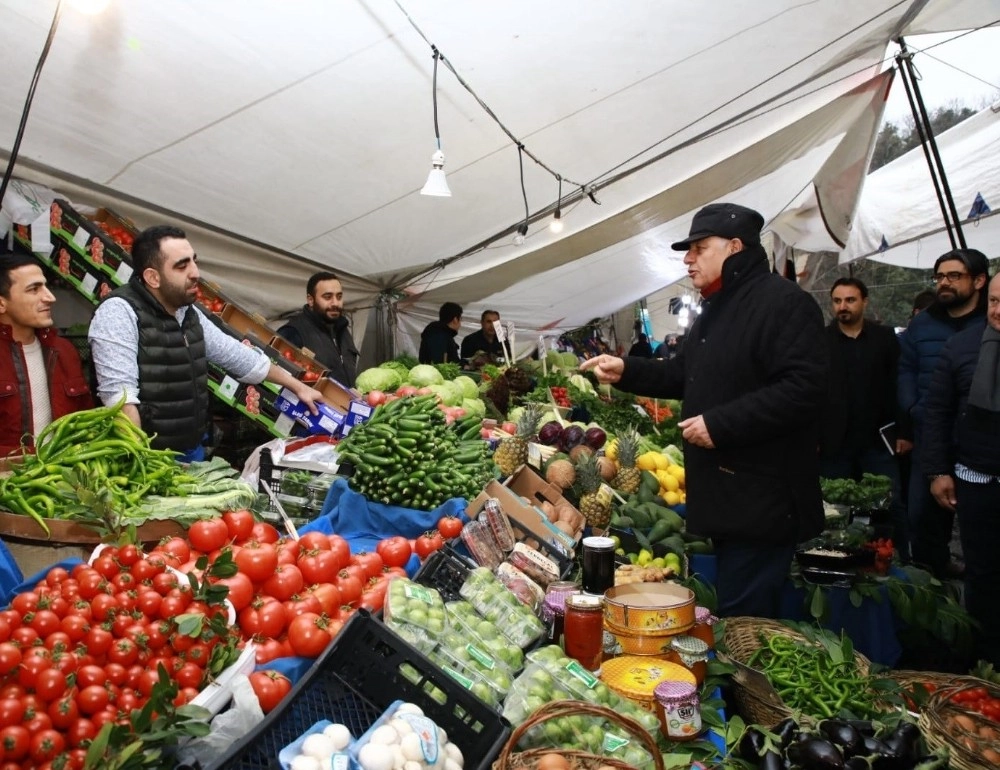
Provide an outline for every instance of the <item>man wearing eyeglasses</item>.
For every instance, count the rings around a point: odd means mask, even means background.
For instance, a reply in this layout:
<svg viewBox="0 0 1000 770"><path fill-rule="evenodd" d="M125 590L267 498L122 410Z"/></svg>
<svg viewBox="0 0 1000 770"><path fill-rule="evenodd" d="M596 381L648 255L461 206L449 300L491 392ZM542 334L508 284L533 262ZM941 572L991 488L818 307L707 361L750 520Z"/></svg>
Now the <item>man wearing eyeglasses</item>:
<svg viewBox="0 0 1000 770"><path fill-rule="evenodd" d="M952 335L981 321L986 311L986 289L988 277L988 260L982 252L974 249L957 249L941 255L935 262L933 279L936 287L936 299L926 310L913 318L901 342L898 383L899 407L912 417L914 433L913 468L920 468L924 422L924 402L942 347ZM913 562L928 566L938 577L947 577L962 571L950 563L949 545L954 519L954 513L939 506L931 495L927 479L918 472L911 476L908 499L911 555Z"/></svg>

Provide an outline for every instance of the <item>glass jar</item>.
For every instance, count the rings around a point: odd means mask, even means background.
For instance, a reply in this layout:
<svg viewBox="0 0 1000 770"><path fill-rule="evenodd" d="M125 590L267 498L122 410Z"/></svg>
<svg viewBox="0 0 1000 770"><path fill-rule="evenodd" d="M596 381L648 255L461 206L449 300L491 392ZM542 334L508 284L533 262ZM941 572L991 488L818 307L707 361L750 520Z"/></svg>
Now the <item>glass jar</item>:
<svg viewBox="0 0 1000 770"><path fill-rule="evenodd" d="M670 644L670 652L667 656L668 660L679 664L690 670L695 677L698 687L702 684L707 673L708 645L702 640L689 635L682 635L674 638Z"/></svg>
<svg viewBox="0 0 1000 770"><path fill-rule="evenodd" d="M697 606L695 609L695 625L689 632L690 636L704 641L710 650L715 650L714 624L719 620L712 614L710 610L704 607Z"/></svg>
<svg viewBox="0 0 1000 770"><path fill-rule="evenodd" d="M564 632L565 603L568 596L579 591L575 588L570 592L561 592L547 594L543 602L541 616L543 621L547 626L549 630L548 636L549 642L553 644L562 645L562 639Z"/></svg>
<svg viewBox="0 0 1000 770"><path fill-rule="evenodd" d="M596 673L600 671L603 648L603 597L586 594L572 594L565 598L564 629L564 646L566 655L576 660L589 671Z"/></svg>
<svg viewBox="0 0 1000 770"><path fill-rule="evenodd" d="M696 687L687 682L665 681L658 684L654 690L657 715L660 721L662 735L669 741L686 741L695 739L702 731L702 723L700 711L700 701Z"/></svg>
<svg viewBox="0 0 1000 770"><path fill-rule="evenodd" d="M583 552L582 561L582 585L584 592L592 594L601 595L614 586L615 559L614 554L615 545L612 538L593 536L583 538L582 543Z"/></svg>

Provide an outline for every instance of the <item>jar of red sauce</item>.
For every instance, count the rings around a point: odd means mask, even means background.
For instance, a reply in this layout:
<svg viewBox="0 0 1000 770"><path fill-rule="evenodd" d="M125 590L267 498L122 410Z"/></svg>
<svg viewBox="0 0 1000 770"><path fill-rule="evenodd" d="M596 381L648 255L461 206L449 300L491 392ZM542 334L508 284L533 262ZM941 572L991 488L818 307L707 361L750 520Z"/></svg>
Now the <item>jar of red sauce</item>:
<svg viewBox="0 0 1000 770"><path fill-rule="evenodd" d="M593 673L600 672L603 648L603 597L586 594L571 594L566 597L563 623L564 645L566 655L576 660L585 668Z"/></svg>

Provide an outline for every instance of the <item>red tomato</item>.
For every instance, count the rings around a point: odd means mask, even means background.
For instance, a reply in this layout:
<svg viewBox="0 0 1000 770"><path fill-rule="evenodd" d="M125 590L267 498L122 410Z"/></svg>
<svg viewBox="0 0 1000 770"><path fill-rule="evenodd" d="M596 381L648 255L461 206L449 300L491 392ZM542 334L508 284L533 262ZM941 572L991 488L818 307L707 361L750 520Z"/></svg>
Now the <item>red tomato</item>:
<svg viewBox="0 0 1000 770"><path fill-rule="evenodd" d="M437 524L438 531L444 539L451 539L459 536L463 528L463 524L460 518L456 516L445 516L440 519Z"/></svg>
<svg viewBox="0 0 1000 770"><path fill-rule="evenodd" d="M297 564L306 584L331 583L336 577L338 571L337 556L328 550L304 550L299 557Z"/></svg>
<svg viewBox="0 0 1000 770"><path fill-rule="evenodd" d="M283 657L285 653L282 643L275 639L261 637L255 641L256 650L255 655L256 664L261 665L267 663L277 658Z"/></svg>
<svg viewBox="0 0 1000 770"><path fill-rule="evenodd" d="M261 583L273 575L278 564L278 558L273 544L251 540L235 555L235 561L239 570L249 577L253 583Z"/></svg>
<svg viewBox="0 0 1000 770"><path fill-rule="evenodd" d="M22 725L11 725L0 730L0 745L3 749L5 760L19 761L25 758L29 753L31 741L30 732Z"/></svg>
<svg viewBox="0 0 1000 770"><path fill-rule="evenodd" d="M93 740L97 733L97 728L91 720L86 718L78 718L67 728L67 740L70 746L75 748L80 746L86 741Z"/></svg>
<svg viewBox="0 0 1000 770"><path fill-rule="evenodd" d="M360 598L362 591L362 583L359 577L351 573L346 568L339 573L335 584L340 592L342 605L354 605Z"/></svg>
<svg viewBox="0 0 1000 770"><path fill-rule="evenodd" d="M326 648L332 639L328 629L328 621L315 613L305 613L294 618L288 627L288 640L294 653L298 656L312 658L318 657Z"/></svg>
<svg viewBox="0 0 1000 770"><path fill-rule="evenodd" d="M25 709L25 704L20 698L6 698L0 699L0 728L20 724L23 720Z"/></svg>
<svg viewBox="0 0 1000 770"><path fill-rule="evenodd" d="M20 649L17 645L10 642L0 643L0 675L5 675L15 670L22 661L22 653Z"/></svg>
<svg viewBox="0 0 1000 770"><path fill-rule="evenodd" d="M285 610L282 604L272 599L255 599L250 605L242 610L238 616L238 624L243 634L249 637L260 635L265 637L276 638L284 631L286 624Z"/></svg>
<svg viewBox="0 0 1000 770"><path fill-rule="evenodd" d="M221 518L216 519L200 520L192 524L188 531L188 539L193 547L205 553L210 552L223 547L229 540L229 530L225 521Z"/></svg>
<svg viewBox="0 0 1000 770"><path fill-rule="evenodd" d="M329 537L322 533L314 531L302 535L298 541L299 548L302 553L315 550L330 551L330 546Z"/></svg>
<svg viewBox="0 0 1000 770"><path fill-rule="evenodd" d="M92 715L104 709L109 704L109 693L105 687L98 685L90 685L80 689L77 698L77 704L81 712L88 715Z"/></svg>
<svg viewBox="0 0 1000 770"><path fill-rule="evenodd" d="M391 567L404 567L411 557L411 549L408 540L401 536L395 536L381 540L376 547L376 552L381 558L384 565Z"/></svg>
<svg viewBox="0 0 1000 770"><path fill-rule="evenodd" d="M350 562L351 556L350 547L347 541L339 535L334 534L328 536L330 550L337 558L338 570L346 567Z"/></svg>
<svg viewBox="0 0 1000 770"><path fill-rule="evenodd" d="M223 514L222 519L226 523L229 534L229 539L237 542L241 542L249 539L255 522L253 514L248 510L242 509L235 511L228 511Z"/></svg>
<svg viewBox="0 0 1000 770"><path fill-rule="evenodd" d="M286 625L289 625L294 618L305 613L321 614L323 608L317 597L311 593L306 593L302 595L296 595L283 603L286 620Z"/></svg>
<svg viewBox="0 0 1000 770"><path fill-rule="evenodd" d="M415 550L420 559L424 560L432 553L440 549L444 544L444 540L440 532L435 530L426 532L416 539Z"/></svg>
<svg viewBox="0 0 1000 770"><path fill-rule="evenodd" d="M364 571L365 575L363 582L367 582L367 580L379 576L384 565L381 557L378 553L372 552L360 552L354 557L357 564L361 566Z"/></svg>
<svg viewBox="0 0 1000 770"><path fill-rule="evenodd" d="M34 689L39 698L47 702L53 701L59 698L66 690L67 684L65 675L57 668L51 667L38 673L35 679Z"/></svg>
<svg viewBox="0 0 1000 770"><path fill-rule="evenodd" d="M64 731L69 729L80 717L80 712L73 693L71 692L50 703L48 710L48 714L55 728Z"/></svg>
<svg viewBox="0 0 1000 770"><path fill-rule="evenodd" d="M279 672L267 670L253 672L249 677L251 686L256 694L262 710L266 714L273 710L290 691L292 686L290 680Z"/></svg>
<svg viewBox="0 0 1000 770"><path fill-rule="evenodd" d="M315 596L318 601L321 608L320 613L325 614L330 617L335 617L342 602L341 594L336 585L331 582L325 582L312 585L305 590Z"/></svg>
<svg viewBox="0 0 1000 770"><path fill-rule="evenodd" d="M275 544L279 539L279 534L276 528L267 522L255 522L251 532L250 539L258 541L262 543L268 543Z"/></svg>
<svg viewBox="0 0 1000 770"><path fill-rule="evenodd" d="M237 572L233 577L216 580L216 584L226 586L229 590L227 597L237 612L249 605L253 597L253 585L251 579L245 574L241 572Z"/></svg>
<svg viewBox="0 0 1000 770"><path fill-rule="evenodd" d="M174 679L180 687L190 687L199 688L205 675L203 668L192 662L186 662L181 667L174 675Z"/></svg>
<svg viewBox="0 0 1000 770"><path fill-rule="evenodd" d="M172 557L176 560L176 564L187 562L190 558L191 554L191 548L187 541L179 537L170 537L161 541L156 550Z"/></svg>

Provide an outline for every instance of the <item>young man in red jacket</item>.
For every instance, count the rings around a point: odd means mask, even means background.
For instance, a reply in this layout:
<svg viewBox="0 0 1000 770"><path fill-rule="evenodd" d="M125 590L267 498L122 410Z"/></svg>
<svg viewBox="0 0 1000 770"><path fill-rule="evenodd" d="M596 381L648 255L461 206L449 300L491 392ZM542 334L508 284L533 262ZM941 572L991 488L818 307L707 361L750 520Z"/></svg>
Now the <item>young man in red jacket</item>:
<svg viewBox="0 0 1000 770"><path fill-rule="evenodd" d="M52 421L68 413L93 407L93 401L76 349L54 329L51 308L56 299L48 288L41 268L30 255L4 254L0 256L0 457L33 450L35 436Z"/></svg>

